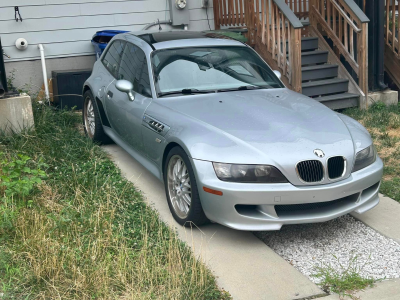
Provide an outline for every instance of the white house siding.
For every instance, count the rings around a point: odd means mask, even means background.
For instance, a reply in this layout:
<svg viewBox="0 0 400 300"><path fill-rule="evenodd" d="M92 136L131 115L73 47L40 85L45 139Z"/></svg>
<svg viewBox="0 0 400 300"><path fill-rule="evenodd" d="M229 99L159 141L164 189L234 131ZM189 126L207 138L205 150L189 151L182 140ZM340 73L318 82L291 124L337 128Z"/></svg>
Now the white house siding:
<svg viewBox="0 0 400 300"><path fill-rule="evenodd" d="M54 70L82 68L89 68L94 62L94 49L90 42L93 35L96 31L105 29L135 31L140 30L147 24L160 20L170 20L169 7L170 0L0 0L0 35L4 51L12 58L5 58L7 71L16 70L16 84L20 85L29 80L36 85L41 85L39 63L40 56L37 44L44 44L46 58L50 61L48 71L49 75ZM201 0L188 0L187 2L190 18L189 30L205 30L209 28L205 9L201 9ZM28 49L21 51L15 47L15 41L19 38L25 38L29 43ZM14 18L14 6L18 6L24 22L16 22ZM212 6L208 8L209 23L212 29L214 28L213 12ZM170 26L163 26L164 30Z"/></svg>

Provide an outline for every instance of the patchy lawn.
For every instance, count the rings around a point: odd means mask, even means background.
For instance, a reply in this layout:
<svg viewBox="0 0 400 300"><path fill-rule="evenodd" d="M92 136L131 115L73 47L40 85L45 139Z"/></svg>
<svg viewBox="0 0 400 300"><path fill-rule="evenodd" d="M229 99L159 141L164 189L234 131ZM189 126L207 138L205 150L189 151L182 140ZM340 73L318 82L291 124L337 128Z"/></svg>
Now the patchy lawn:
<svg viewBox="0 0 400 300"><path fill-rule="evenodd" d="M214 278L208 269L193 256L189 248L179 240L174 232L159 220L157 213L145 204L141 196L130 182L126 181L102 149L85 138L77 129L81 119L76 113L53 110L47 107L34 105L35 123L36 129L10 137L0 135L0 299L186 299L230 299L227 293L218 289Z"/></svg>
<svg viewBox="0 0 400 300"><path fill-rule="evenodd" d="M382 103L376 103L369 109L365 111L362 111L358 109L349 109L344 111L345 114L357 120L367 128L373 139L379 155L384 163L384 175L380 191L387 196L392 198L400 202L400 105L395 105L387 107Z"/></svg>

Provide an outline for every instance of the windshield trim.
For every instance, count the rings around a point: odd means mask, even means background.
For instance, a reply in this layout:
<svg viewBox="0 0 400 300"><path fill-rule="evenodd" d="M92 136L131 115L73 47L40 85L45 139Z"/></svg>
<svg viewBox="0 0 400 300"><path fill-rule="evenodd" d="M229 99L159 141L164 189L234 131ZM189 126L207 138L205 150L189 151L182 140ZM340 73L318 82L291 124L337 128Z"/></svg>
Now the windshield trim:
<svg viewBox="0 0 400 300"><path fill-rule="evenodd" d="M248 49L254 53L260 60L264 65L266 70L272 74L276 79L279 86L271 89L280 89L285 87L281 79L276 76L272 69L257 52L245 44L240 45L222 45L218 46L210 45L199 46L181 47L175 47L159 49L155 50L150 53L150 62L154 87L156 92L155 96L159 99L169 95L161 95L164 93L169 93L167 92L161 92L157 83L156 82L156 76L155 67L153 61L154 56L158 53L172 50L193 48L197 49L202 48L237 48ZM233 89L228 91L228 89L212 89L208 90L200 90L205 93L239 91L238 89ZM181 96L199 95L204 93L181 93ZM247 91L255 89L241 89L240 91ZM272 88L260 87L259 89L270 89ZM178 90L176 94L179 94Z"/></svg>

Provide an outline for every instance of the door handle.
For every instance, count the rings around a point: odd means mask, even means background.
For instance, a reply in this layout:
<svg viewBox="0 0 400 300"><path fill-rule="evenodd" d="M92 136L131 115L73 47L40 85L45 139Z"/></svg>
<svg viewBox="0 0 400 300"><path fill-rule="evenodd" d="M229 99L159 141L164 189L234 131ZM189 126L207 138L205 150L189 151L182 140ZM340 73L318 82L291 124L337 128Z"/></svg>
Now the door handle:
<svg viewBox="0 0 400 300"><path fill-rule="evenodd" d="M107 95L110 100L113 96L113 93L110 91L109 92L108 90Z"/></svg>

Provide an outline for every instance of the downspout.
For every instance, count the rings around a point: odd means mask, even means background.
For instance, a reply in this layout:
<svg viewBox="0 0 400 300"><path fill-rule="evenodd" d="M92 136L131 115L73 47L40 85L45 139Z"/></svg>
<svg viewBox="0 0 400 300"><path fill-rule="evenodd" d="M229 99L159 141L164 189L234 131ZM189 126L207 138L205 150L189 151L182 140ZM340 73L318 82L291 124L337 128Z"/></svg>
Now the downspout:
<svg viewBox="0 0 400 300"><path fill-rule="evenodd" d="M40 52L42 67L43 77L44 81L45 95L46 100L49 101L50 98L49 93L48 85L47 74L46 66L44 52L44 48L42 44L38 44L38 49L39 47Z"/></svg>
<svg viewBox="0 0 400 300"><path fill-rule="evenodd" d="M0 98L4 97L5 93L7 93L8 92L6 75L4 63L3 58L3 51L1 41L1 37L0 39Z"/></svg>
<svg viewBox="0 0 400 300"><path fill-rule="evenodd" d="M378 0L376 6L377 4L378 16L378 39L377 72L377 84L379 88L383 90L387 88L387 86L384 82L384 47L385 49L384 42L384 25L385 19L384 21L385 10L384 1Z"/></svg>

